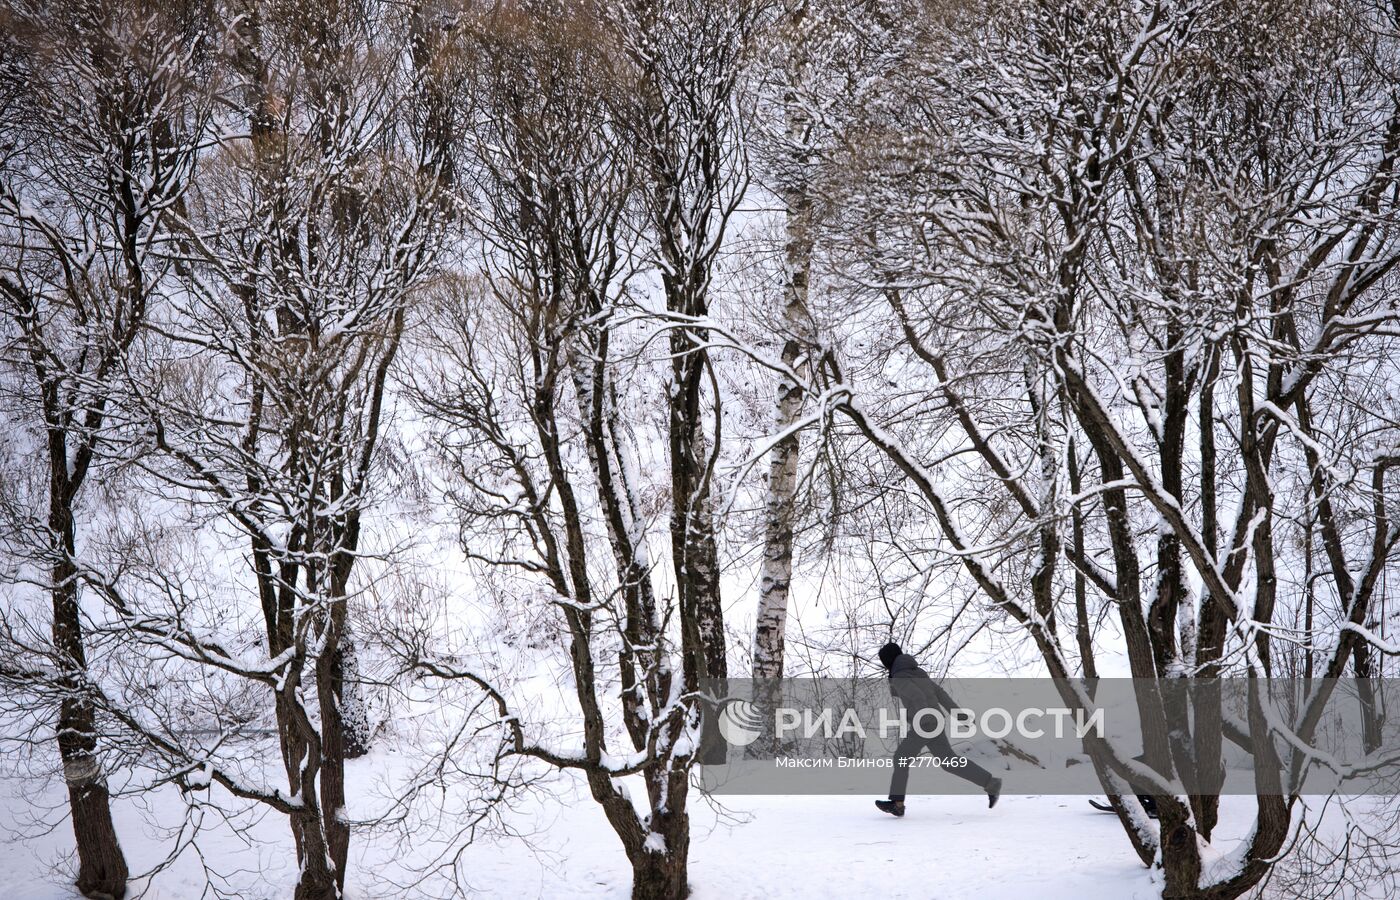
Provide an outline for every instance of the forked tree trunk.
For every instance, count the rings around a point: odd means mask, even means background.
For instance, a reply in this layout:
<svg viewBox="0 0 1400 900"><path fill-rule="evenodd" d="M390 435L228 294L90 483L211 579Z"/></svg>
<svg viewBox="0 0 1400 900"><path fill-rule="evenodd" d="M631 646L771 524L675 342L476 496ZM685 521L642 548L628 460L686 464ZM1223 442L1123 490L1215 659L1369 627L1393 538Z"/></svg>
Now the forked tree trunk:
<svg viewBox="0 0 1400 900"><path fill-rule="evenodd" d="M329 857L330 850L320 817L319 806L292 816L292 827L299 849L300 875L294 890L293 900L339 900L342 896L343 867L337 868Z"/></svg>
<svg viewBox="0 0 1400 900"><path fill-rule="evenodd" d="M637 847L628 840L628 854L633 866L633 900L684 900L689 891L688 879L689 820L686 810L686 797L688 790L688 772L684 769L671 769L659 764L656 769L647 773L648 791L652 811L645 824L643 842Z"/></svg>
<svg viewBox="0 0 1400 900"><path fill-rule="evenodd" d="M277 692L276 709L283 759L291 792L302 802L302 808L289 815L289 824L293 835L300 873L294 892L294 900L338 900L342 894L344 866L336 864L333 858L335 835L328 833L323 816L326 779L335 775L327 772L326 749L298 698L301 690L301 676L294 674L289 677L287 686Z"/></svg>
<svg viewBox="0 0 1400 900"><path fill-rule="evenodd" d="M655 853L643 851L633 862L633 886L631 895L634 900L684 900L688 894L686 857L670 853Z"/></svg>

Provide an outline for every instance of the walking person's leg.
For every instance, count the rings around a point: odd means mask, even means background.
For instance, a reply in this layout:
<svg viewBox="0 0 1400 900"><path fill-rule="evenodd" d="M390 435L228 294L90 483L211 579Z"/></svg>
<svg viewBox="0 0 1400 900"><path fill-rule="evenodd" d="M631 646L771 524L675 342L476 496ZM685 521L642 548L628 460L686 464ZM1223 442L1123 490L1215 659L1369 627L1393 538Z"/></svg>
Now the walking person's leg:
<svg viewBox="0 0 1400 900"><path fill-rule="evenodd" d="M924 746L925 742L923 738L912 732L901 740L895 751L894 758L895 767L893 772L889 800L901 802L905 801L909 772L909 759L919 755Z"/></svg>
<svg viewBox="0 0 1400 900"><path fill-rule="evenodd" d="M877 808L897 816L903 816L909 773L908 759L918 755L925 745L925 739L912 731L900 741L893 755L894 770L892 776L889 799L885 801L876 801Z"/></svg>
<svg viewBox="0 0 1400 900"><path fill-rule="evenodd" d="M989 795L989 807L995 806L1000 794L1001 780L970 759L963 757L967 763L962 766L943 766L945 771L979 786ZM947 759L956 755L946 735L941 734L927 742L930 750L935 755Z"/></svg>
<svg viewBox="0 0 1400 900"><path fill-rule="evenodd" d="M975 784L985 790L987 786L995 777L989 772L970 759L963 757L967 761L964 766L943 766L944 771ZM941 734L929 741L928 745L932 754L945 760L960 756L953 749L947 737Z"/></svg>

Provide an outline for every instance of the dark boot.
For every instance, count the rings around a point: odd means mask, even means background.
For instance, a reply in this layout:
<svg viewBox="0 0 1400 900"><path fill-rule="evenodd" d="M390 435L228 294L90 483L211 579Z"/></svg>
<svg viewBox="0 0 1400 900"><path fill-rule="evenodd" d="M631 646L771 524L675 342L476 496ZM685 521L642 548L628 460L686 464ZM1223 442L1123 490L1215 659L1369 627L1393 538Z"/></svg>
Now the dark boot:
<svg viewBox="0 0 1400 900"><path fill-rule="evenodd" d="M903 817L905 810L903 801L885 800L877 800L875 803L876 807L883 812L890 814L896 817Z"/></svg>
<svg viewBox="0 0 1400 900"><path fill-rule="evenodd" d="M993 778L987 784L985 789L988 796L988 808L994 808L999 799L1002 786L1002 781L998 778Z"/></svg>

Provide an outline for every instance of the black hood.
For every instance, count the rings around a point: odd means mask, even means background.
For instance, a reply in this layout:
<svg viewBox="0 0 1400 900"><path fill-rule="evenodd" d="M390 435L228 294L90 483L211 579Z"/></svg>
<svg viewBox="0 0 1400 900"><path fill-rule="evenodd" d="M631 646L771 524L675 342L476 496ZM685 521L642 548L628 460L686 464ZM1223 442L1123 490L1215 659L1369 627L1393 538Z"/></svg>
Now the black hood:
<svg viewBox="0 0 1400 900"><path fill-rule="evenodd" d="M910 654L900 653L889 667L891 676L913 669L919 669L917 662Z"/></svg>

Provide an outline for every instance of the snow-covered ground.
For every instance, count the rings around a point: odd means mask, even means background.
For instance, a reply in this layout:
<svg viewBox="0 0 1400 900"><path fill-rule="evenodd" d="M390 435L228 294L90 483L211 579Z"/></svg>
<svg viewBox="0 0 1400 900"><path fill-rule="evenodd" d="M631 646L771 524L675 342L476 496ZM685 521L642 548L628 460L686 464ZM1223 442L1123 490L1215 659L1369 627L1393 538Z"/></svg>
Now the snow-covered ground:
<svg viewBox="0 0 1400 900"><path fill-rule="evenodd" d="M1093 811L1082 797L1005 797L995 810L987 810L984 798L967 796L911 797L907 816L899 821L875 811L871 797L724 797L720 808L694 796L691 874L695 900L738 898L902 897L944 900L1017 898L1148 898L1156 895L1150 875L1134 858L1114 817ZM518 836L483 838L465 849L459 869L466 890L486 897L621 898L628 895L631 872L610 829L580 783L563 776L518 803L504 819ZM55 787L36 795L31 784L9 777L0 783L0 883L5 884L4 900L70 900L71 834L65 821L46 834L35 834L30 819L42 810L44 800L62 800ZM225 894L255 900L290 896L295 870L290 836L281 817L267 815L243 836L209 820L197 846L208 863L222 873ZM350 900L398 896L436 896L443 884L402 888L432 851L429 825L422 826L422 842L406 848L389 834L359 834L352 848ZM129 800L116 803L117 825L134 870L152 865L170 851L170 838L154 825L178 826L183 813L177 795L164 791L144 809ZM192 848L171 869L140 885L149 900L182 900L199 897L207 882L197 854ZM366 802L384 762L380 754L351 765L351 780ZM1227 802L1223 831L1228 835L1243 829L1249 801L1237 805L1235 819Z"/></svg>

